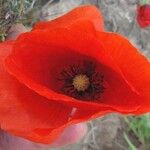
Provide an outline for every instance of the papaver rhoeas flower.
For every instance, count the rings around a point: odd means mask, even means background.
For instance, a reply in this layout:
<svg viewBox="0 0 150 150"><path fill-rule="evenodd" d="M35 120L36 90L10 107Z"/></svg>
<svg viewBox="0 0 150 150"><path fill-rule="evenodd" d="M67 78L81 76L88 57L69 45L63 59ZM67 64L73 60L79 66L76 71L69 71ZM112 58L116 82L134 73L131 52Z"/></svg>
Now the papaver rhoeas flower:
<svg viewBox="0 0 150 150"><path fill-rule="evenodd" d="M148 5L139 6L138 9L137 14L138 12L137 16L137 20L140 26L140 27L144 28L145 27L149 27L150 25L150 5L146 4Z"/></svg>
<svg viewBox="0 0 150 150"><path fill-rule="evenodd" d="M150 111L150 64L146 58L140 54L136 48L132 46L128 40L117 34L113 33L104 32L103 25L103 21L99 11L93 6L84 6L75 9L69 13L59 18L49 22L43 22L36 24L32 31L23 34L15 41L5 42L0 44L0 75L1 79L0 86L0 118L1 128L16 135L29 139L36 142L45 143L49 143L55 140L67 126L101 116L107 113L116 112L124 114L139 114Z"/></svg>

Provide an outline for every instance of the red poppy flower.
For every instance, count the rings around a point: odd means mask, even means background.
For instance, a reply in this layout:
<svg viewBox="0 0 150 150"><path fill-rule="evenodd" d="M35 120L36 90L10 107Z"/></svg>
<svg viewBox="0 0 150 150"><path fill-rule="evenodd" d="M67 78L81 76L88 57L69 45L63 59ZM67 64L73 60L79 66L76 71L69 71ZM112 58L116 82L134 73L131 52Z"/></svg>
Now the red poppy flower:
<svg viewBox="0 0 150 150"><path fill-rule="evenodd" d="M138 12L137 16L137 20L140 26L140 27L144 28L145 27L149 27L150 25L150 5L142 5L144 6L139 6L138 9L137 14Z"/></svg>
<svg viewBox="0 0 150 150"><path fill-rule="evenodd" d="M117 112L125 114L133 113L138 114L150 111L150 65L146 58L139 53L137 49L130 44L128 40L114 33L103 32L103 21L99 11L93 6L84 6L75 9L69 13L55 20L36 24L32 31L21 35L15 42L5 42L0 45L0 75L1 79L0 88L0 118L1 128L14 134L31 140L36 142L49 143L56 139L63 129L72 124L85 121L111 112Z"/></svg>

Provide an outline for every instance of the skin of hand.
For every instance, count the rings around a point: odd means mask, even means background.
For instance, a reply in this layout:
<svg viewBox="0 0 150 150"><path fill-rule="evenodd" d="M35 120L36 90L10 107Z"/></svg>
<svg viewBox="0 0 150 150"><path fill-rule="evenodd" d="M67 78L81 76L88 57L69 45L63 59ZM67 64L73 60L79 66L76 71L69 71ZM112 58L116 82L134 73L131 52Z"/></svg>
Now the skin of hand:
<svg viewBox="0 0 150 150"><path fill-rule="evenodd" d="M18 137L12 135L4 131L0 130L0 150L46 150L53 147L60 147L65 145L74 143L78 141L85 135L87 131L87 127L86 124L82 123L74 125L73 125L65 129L61 135L60 135L56 141L49 145L40 144L32 142L28 140ZM16 25L12 27L9 31L9 33L6 39L7 40L13 40L17 38L19 34L20 34L27 31L27 29L21 24L16 24Z"/></svg>

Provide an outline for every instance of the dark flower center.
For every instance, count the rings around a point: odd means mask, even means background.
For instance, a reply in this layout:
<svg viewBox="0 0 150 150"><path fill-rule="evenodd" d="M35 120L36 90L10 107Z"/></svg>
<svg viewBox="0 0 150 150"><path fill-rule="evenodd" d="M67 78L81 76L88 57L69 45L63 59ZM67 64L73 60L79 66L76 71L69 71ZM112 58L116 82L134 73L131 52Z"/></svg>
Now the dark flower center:
<svg viewBox="0 0 150 150"><path fill-rule="evenodd" d="M100 73L96 71L96 67L95 67L94 63L90 62L84 62L83 64L70 66L62 71L60 74L61 75L60 78L59 78L62 83L62 89L61 89L63 93L72 97L83 100L95 100L99 98L104 91L105 88L103 84L104 80L104 76Z"/></svg>

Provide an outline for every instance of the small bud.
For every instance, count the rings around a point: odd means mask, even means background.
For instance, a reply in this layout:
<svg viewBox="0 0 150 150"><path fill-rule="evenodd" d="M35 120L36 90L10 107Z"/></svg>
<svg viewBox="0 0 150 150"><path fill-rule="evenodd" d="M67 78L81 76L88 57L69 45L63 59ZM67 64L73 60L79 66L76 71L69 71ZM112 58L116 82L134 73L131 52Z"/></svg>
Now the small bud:
<svg viewBox="0 0 150 150"><path fill-rule="evenodd" d="M140 27L142 28L149 27L150 25L150 4L148 5L138 6L137 13L137 21Z"/></svg>

